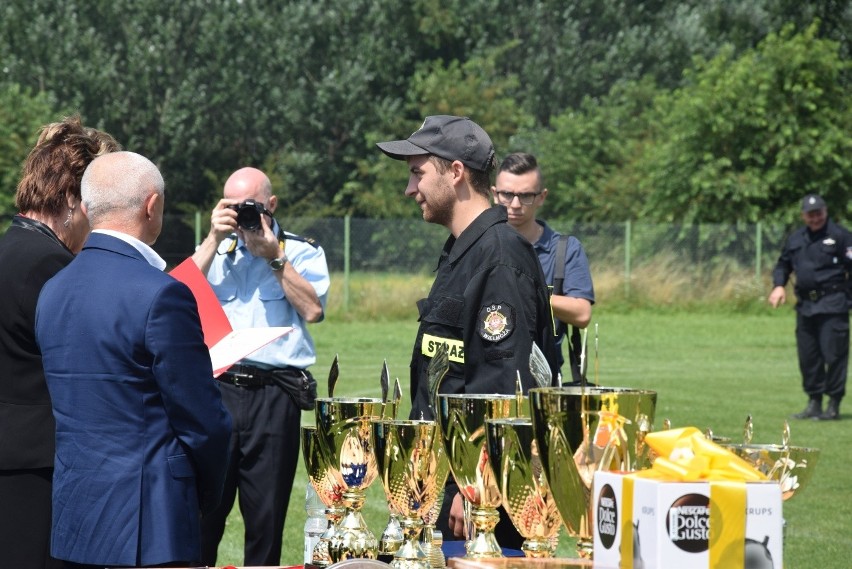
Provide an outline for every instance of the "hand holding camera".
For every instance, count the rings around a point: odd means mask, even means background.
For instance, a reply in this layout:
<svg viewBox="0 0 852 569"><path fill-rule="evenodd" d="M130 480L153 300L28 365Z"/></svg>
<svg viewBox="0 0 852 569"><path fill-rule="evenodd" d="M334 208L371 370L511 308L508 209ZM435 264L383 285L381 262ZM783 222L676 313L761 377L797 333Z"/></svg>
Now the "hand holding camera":
<svg viewBox="0 0 852 569"><path fill-rule="evenodd" d="M229 207L236 212L236 219L240 234L249 252L256 257L268 259L276 258L281 254L277 237L272 231L272 213L267 210L262 203L250 199L238 204Z"/></svg>
<svg viewBox="0 0 852 569"><path fill-rule="evenodd" d="M255 231L261 229L262 225L262 215L268 216L269 226L271 226L272 214L267 210L263 204L251 199L248 199L239 204L229 206L229 208L237 212L237 221L238 227L245 231Z"/></svg>
<svg viewBox="0 0 852 569"><path fill-rule="evenodd" d="M252 199L248 199L238 203L231 199L221 199L211 216L211 234L215 234L217 244L235 232L238 232L252 255L269 259L278 257L280 253L277 236L272 232L272 214L262 203Z"/></svg>

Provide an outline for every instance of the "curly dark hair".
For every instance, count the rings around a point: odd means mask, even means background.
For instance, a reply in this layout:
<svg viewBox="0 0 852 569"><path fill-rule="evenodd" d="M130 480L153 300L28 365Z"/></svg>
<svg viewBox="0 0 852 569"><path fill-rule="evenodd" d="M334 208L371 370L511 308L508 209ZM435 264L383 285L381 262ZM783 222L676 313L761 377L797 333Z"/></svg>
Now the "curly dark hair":
<svg viewBox="0 0 852 569"><path fill-rule="evenodd" d="M80 199L80 183L87 166L98 156L103 153L121 150L121 146L111 135L93 128L83 126L79 115L72 115L58 122L51 123L42 127L36 145L30 152L23 166L15 197L15 204L20 212L35 212L52 217L60 216L67 207L66 195L70 194Z"/></svg>

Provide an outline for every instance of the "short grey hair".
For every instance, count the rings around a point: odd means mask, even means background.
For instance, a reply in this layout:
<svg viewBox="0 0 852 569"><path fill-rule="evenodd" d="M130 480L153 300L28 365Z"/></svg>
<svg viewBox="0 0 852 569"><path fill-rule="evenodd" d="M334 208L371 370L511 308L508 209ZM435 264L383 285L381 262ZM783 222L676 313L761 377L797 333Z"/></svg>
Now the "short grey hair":
<svg viewBox="0 0 852 569"><path fill-rule="evenodd" d="M164 194L165 185L162 175L154 164L142 155L127 151L105 154L93 160L84 173L81 183L81 196L92 227L108 218L131 218L152 193Z"/></svg>

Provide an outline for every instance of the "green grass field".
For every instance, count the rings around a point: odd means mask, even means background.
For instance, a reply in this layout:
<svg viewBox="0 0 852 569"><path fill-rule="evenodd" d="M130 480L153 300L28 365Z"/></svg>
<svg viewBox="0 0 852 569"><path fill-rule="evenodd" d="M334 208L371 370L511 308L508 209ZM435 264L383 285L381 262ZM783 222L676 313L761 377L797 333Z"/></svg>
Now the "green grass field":
<svg viewBox="0 0 852 569"><path fill-rule="evenodd" d="M780 443L785 419L805 405L796 363L793 310L787 307L778 310L752 311L748 314L668 311L629 311L615 314L597 307L589 336L590 355L589 378L603 385L655 389L658 393L655 427L659 428L667 417L674 427L693 426L741 441L746 416L753 416L755 443ZM792 445L819 447L822 451L810 486L783 506L786 522L785 569L816 567L831 569L852 566L848 556L852 546L848 520L852 518L849 447L852 414L842 407L843 420L835 422L791 421ZM335 353L340 357L340 376L335 395L379 396L379 378L383 360L387 361L392 377L398 376L407 394L408 364L416 328L415 320L380 322L368 319L357 321L332 318L311 328L318 347L318 364L312 369L320 384L320 395L326 395L326 377ZM301 464L288 512L281 563L289 565L302 563L305 477ZM217 564L242 564L242 522L236 510L231 515ZM364 516L373 532L380 535L388 515L379 483L370 487ZM569 556L573 547L563 533L558 554ZM597 359L592 339L595 323L598 328ZM313 414L304 412L303 424L314 424Z"/></svg>

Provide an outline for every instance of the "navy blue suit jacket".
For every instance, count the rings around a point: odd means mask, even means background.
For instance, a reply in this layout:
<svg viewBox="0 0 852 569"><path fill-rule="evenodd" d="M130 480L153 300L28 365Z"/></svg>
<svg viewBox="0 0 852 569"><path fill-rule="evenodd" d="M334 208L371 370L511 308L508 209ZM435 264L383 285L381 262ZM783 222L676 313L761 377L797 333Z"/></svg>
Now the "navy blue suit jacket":
<svg viewBox="0 0 852 569"><path fill-rule="evenodd" d="M231 422L215 382L193 295L185 285L150 265L135 248L115 236L93 233L80 254L44 286L36 309L36 331L57 426L53 498L52 556L77 563L134 566L200 559L200 512L210 510L218 503L225 475Z"/></svg>

